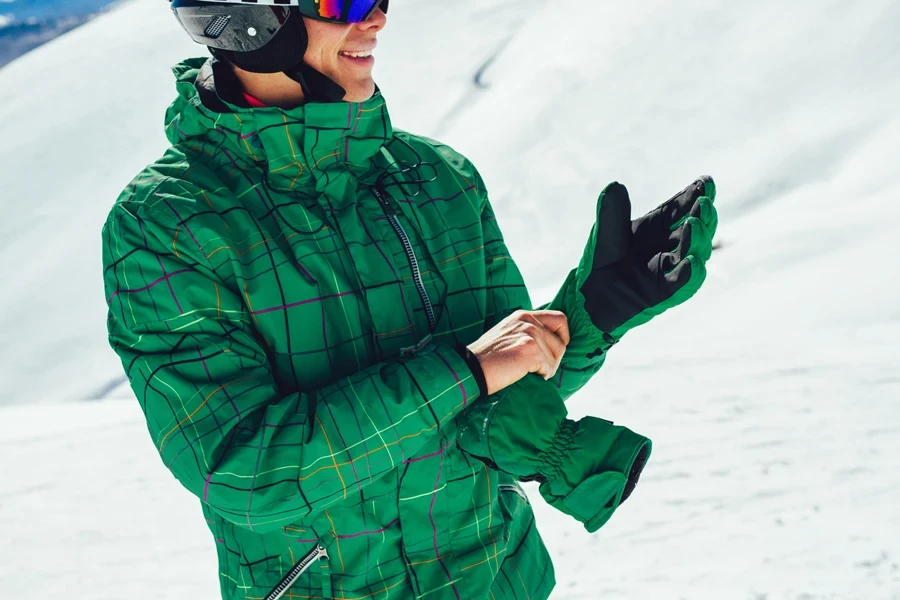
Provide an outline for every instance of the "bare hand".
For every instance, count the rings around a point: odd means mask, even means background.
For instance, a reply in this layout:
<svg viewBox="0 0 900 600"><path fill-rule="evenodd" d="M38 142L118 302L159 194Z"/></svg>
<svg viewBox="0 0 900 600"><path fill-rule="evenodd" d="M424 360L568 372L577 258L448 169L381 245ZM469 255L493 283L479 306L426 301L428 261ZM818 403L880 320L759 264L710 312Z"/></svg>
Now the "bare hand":
<svg viewBox="0 0 900 600"><path fill-rule="evenodd" d="M549 310L525 311L520 310L513 313L484 334L467 348L477 357L483 370L489 394L497 392L514 383L529 373L536 373L548 379L555 375L570 339L567 317L562 312Z"/></svg>

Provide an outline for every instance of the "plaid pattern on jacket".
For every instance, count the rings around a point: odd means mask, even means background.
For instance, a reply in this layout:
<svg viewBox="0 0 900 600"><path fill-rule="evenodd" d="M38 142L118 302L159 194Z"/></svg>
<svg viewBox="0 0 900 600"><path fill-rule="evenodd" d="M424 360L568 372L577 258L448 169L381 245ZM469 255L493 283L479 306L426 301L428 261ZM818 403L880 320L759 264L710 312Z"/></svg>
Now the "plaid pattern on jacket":
<svg viewBox="0 0 900 600"><path fill-rule="evenodd" d="M193 58L175 67L179 96L165 116L172 148L135 178L113 206L102 232L109 342L120 357L163 462L198 499L218 549L222 598L263 599L301 557L320 544L328 553L297 580L283 598L402 599L546 598L554 585L553 570L526 497L514 480L464 456L454 445L456 420L480 394L474 378L453 345L470 343L514 309L532 307L521 276L506 249L480 177L469 161L441 143L393 129L381 93L362 103L309 104L293 110L241 108L217 98L211 63ZM390 195L395 222L369 189L377 183ZM587 379L573 377L567 395ZM405 247L394 223L399 224L410 243ZM433 329L422 291L432 305Z"/></svg>

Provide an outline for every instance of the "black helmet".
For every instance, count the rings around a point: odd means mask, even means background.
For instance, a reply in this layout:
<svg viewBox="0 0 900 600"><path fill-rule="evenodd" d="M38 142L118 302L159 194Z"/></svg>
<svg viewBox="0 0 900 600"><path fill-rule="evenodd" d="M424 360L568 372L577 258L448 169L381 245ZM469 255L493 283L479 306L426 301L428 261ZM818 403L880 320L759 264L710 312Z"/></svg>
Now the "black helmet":
<svg viewBox="0 0 900 600"><path fill-rule="evenodd" d="M207 46L213 55L246 71L261 73L283 72L300 84L307 100L321 102L335 102L342 101L346 91L334 81L302 61L308 45L308 36L302 17L337 23L353 23L366 21L379 6L386 13L389 0L170 0L171 8L179 22L195 42Z"/></svg>

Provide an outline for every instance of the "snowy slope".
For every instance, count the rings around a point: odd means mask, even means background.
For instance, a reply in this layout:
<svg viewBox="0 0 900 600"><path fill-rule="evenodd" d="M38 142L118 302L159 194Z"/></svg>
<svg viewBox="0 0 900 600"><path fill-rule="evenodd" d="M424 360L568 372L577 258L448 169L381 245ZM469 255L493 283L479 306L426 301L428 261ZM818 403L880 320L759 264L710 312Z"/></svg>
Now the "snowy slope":
<svg viewBox="0 0 900 600"><path fill-rule="evenodd" d="M0 351L0 377L4 382L0 404L70 401L99 398L109 386L125 380L118 359L111 353L105 339L106 310L100 268L100 227L119 192L141 168L163 152L167 144L162 129L164 109L173 98L173 79L167 67L199 50L173 22L167 7L151 2L128 3L6 66L0 73L0 127L7 142L0 147L0 212L0 259L10 284L0 287L0 334L7 341ZM136 38L128 35L136 23L159 34Z"/></svg>
<svg viewBox="0 0 900 600"><path fill-rule="evenodd" d="M712 3L704 0L648 0L636 4L479 0L437 6L433 0L396 1L377 51L377 75L397 126L442 139L472 158L487 182L507 240L537 301L546 300L580 253L598 191L613 178L629 185L637 212L648 209L704 171L719 182L720 241L706 286L693 301L627 336L597 378L570 403L573 414L598 413L652 437L655 451L636 494L598 535L590 535L531 496L560 581L555 598L613 599L900 600L900 270L895 263L900 211L896 158L900 153L900 4L893 0ZM99 271L99 228L113 199L132 175L165 148L161 116L174 91L166 66L197 51L157 3L132 2L0 70L0 212L0 254L6 273L0 318L0 460L6 475L0 488L0 597L55 597L77 588L92 598L212 598L216 592L215 552L196 505L159 462L105 335L105 305ZM132 22L146 34L137 40L120 37Z"/></svg>
<svg viewBox="0 0 900 600"><path fill-rule="evenodd" d="M0 0L0 68L9 62L28 51L61 35L87 21L113 0Z"/></svg>

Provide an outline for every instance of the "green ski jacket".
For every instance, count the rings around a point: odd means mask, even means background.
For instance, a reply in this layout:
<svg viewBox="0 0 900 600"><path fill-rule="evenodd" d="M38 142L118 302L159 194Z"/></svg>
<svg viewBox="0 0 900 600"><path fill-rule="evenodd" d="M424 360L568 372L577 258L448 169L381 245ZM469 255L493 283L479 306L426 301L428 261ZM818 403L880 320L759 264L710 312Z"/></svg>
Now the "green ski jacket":
<svg viewBox="0 0 900 600"><path fill-rule="evenodd" d="M295 109L243 108L217 94L215 76L224 77L211 61L191 58L174 68L179 95L165 116L170 149L129 184L112 208L102 232L109 337L146 416L149 433L167 468L199 500L217 547L222 598L451 599L547 598L554 585L553 569L525 495L513 477L488 468L457 449L455 435L480 390L456 344L469 344L513 310L532 308L523 280L504 243L480 176L468 160L441 143L393 128L381 92L362 103L311 103ZM602 361L564 361L556 385L564 398L583 385Z"/></svg>

